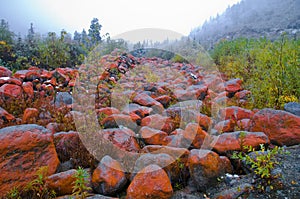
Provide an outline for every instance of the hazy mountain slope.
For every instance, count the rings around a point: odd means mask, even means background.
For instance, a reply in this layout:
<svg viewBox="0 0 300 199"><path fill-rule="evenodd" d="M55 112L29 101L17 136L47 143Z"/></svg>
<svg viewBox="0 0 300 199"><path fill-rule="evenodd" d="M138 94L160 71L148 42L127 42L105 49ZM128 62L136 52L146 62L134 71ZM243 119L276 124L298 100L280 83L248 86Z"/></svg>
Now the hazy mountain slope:
<svg viewBox="0 0 300 199"><path fill-rule="evenodd" d="M242 36L251 37L255 37L266 36L274 39L284 31L288 32L288 34L296 36L299 35L300 23L300 0L242 0L241 2L230 7L222 14L206 22L201 26L193 30L189 35L194 38L206 47L211 47L213 43L223 38L231 39Z"/></svg>

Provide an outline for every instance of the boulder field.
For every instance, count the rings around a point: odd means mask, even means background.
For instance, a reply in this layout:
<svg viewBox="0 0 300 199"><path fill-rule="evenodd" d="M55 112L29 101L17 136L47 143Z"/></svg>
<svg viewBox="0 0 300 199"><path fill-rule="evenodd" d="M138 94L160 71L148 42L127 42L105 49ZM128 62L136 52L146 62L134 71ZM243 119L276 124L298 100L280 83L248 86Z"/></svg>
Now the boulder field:
<svg viewBox="0 0 300 199"><path fill-rule="evenodd" d="M48 188L55 191L58 198L67 198L73 193L73 185L76 180L74 176L79 166L85 169L88 173L89 198L194 198L193 193L203 193L202 197L212 187L217 185L221 176L235 173L236 163L229 158L233 151L241 151L243 146L250 145L257 149L262 144L268 146L292 146L300 144L300 116L292 112L271 109L253 110L246 109L251 92L244 89L241 79L222 79L218 71L206 71L203 67L185 63L176 63L158 58L137 58L126 54L118 55L113 53L103 57L94 65L82 65L75 69L67 68L59 68L49 71L35 67L14 72L4 67L0 68L0 197L5 198L6 194L15 187L21 190L36 177L36 173L40 167L48 166L45 183ZM251 184L243 184L238 191L228 190L212 194L219 198L235 198L251 189ZM233 196L222 197L222 193Z"/></svg>

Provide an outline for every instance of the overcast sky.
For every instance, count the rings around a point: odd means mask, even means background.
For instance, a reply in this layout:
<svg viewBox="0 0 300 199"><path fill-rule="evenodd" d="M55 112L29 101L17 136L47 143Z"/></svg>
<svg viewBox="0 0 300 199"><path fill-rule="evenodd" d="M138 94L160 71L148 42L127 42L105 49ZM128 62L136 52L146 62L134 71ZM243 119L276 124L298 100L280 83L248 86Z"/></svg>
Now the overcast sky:
<svg viewBox="0 0 300 199"><path fill-rule="evenodd" d="M200 25L211 16L216 16L216 14L225 11L228 6L240 1L241 0L103 0L12 0L0 0L0 18L8 21L12 30L17 33L26 33L32 22L36 31L44 34L51 31L58 32L63 29L73 34L75 30L81 32L83 28L88 29L91 21L94 17L99 19L100 24L103 26L101 33L103 34L107 32L112 36L136 29L145 28L162 28L177 32L183 35L188 35L192 29Z"/></svg>

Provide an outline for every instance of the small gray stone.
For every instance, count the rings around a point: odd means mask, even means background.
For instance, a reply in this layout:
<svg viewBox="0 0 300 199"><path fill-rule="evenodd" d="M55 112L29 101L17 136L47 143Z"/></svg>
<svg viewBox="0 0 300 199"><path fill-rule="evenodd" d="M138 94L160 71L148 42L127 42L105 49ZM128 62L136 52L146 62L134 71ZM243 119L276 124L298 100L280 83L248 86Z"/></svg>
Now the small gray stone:
<svg viewBox="0 0 300 199"><path fill-rule="evenodd" d="M298 116L300 116L300 103L294 102L288 102L290 103L286 103L284 106L284 110Z"/></svg>
<svg viewBox="0 0 300 199"><path fill-rule="evenodd" d="M74 100L71 94L67 92L59 92L56 94L55 101L55 106L58 106L59 108L59 106L72 104Z"/></svg>
<svg viewBox="0 0 300 199"><path fill-rule="evenodd" d="M171 198L172 199L204 199L204 197L199 195L194 195L187 193L186 193L183 191L178 191L176 192L175 192Z"/></svg>
<svg viewBox="0 0 300 199"><path fill-rule="evenodd" d="M112 197L107 196L96 194L88 197L86 198L88 199L116 199L118 198ZM66 196L57 197L56 199L75 199L78 197L70 195L66 195Z"/></svg>
<svg viewBox="0 0 300 199"><path fill-rule="evenodd" d="M243 184L237 184L239 185L232 187L234 188L227 189L219 193L218 193L211 198L237 198L243 194L249 191L252 187L250 184L246 183L241 183Z"/></svg>

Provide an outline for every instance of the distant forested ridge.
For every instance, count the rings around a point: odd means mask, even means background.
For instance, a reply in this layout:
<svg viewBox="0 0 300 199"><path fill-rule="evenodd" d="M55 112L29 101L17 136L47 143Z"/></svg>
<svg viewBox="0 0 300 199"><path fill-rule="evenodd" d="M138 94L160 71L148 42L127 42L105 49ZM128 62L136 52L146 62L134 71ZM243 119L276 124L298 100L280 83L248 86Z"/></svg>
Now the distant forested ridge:
<svg viewBox="0 0 300 199"><path fill-rule="evenodd" d="M242 1L232 6L227 8L225 12L207 21L201 26L198 27L191 31L190 36L194 39L199 42L207 49L212 48L215 43L223 39L234 39L240 37L266 37L272 40L277 38L284 32L293 37L299 38L300 34L300 0L242 0Z"/></svg>

